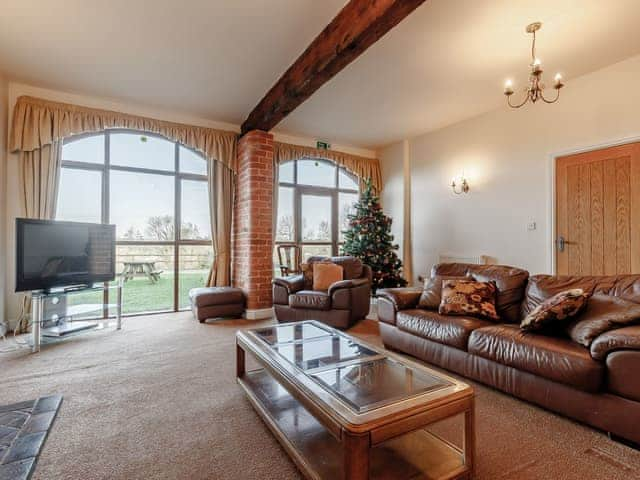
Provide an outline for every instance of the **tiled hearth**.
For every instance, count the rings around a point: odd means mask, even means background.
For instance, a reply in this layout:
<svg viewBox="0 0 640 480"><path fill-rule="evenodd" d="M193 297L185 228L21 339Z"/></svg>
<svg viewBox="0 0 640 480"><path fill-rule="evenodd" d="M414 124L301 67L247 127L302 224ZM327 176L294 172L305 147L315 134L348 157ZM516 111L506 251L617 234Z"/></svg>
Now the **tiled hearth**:
<svg viewBox="0 0 640 480"><path fill-rule="evenodd" d="M57 394L53 396L41 397L36 400L26 401L0 407L0 480L25 480L29 478L34 469L38 456L55 418L63 398Z"/></svg>

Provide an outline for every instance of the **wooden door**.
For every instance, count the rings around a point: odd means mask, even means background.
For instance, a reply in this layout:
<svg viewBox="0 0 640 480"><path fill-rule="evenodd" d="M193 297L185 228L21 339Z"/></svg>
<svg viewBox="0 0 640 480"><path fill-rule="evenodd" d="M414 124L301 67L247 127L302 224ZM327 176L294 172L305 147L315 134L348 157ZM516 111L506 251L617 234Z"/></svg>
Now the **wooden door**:
<svg viewBox="0 0 640 480"><path fill-rule="evenodd" d="M556 274L585 275L606 275L632 273L640 273L640 142L556 158L556 245Z"/></svg>

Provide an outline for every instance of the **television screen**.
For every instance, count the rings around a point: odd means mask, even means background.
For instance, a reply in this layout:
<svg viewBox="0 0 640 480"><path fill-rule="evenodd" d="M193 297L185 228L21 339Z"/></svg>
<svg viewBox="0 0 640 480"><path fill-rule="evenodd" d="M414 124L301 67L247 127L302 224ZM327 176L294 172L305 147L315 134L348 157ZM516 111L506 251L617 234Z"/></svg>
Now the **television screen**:
<svg viewBox="0 0 640 480"><path fill-rule="evenodd" d="M17 240L16 291L38 290L50 288L92 284L97 282L110 281L115 278L115 225L26 219L16 219Z"/></svg>

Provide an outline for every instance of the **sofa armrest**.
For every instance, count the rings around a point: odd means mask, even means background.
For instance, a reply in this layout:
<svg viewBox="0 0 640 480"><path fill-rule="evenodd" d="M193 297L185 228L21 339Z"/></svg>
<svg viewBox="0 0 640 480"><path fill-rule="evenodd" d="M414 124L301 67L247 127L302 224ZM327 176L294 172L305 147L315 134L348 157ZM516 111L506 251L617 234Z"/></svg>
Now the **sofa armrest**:
<svg viewBox="0 0 640 480"><path fill-rule="evenodd" d="M273 285L284 287L287 291L288 294L296 293L298 291L303 290L304 286L304 278L302 274L288 277L278 277L273 279Z"/></svg>
<svg viewBox="0 0 640 480"><path fill-rule="evenodd" d="M591 345L590 350L592 357L597 360L603 360L609 353L620 350L636 350L640 351L640 325L632 326L608 331L602 334L595 339Z"/></svg>
<svg viewBox="0 0 640 480"><path fill-rule="evenodd" d="M384 298L391 302L397 311L402 310L416 308L418 302L423 290L422 288L388 288L378 290L377 293L378 298Z"/></svg>
<svg viewBox="0 0 640 480"><path fill-rule="evenodd" d="M377 291L378 302L377 306L378 320L393 325L396 323L396 315L398 311L417 307L417 305L423 289L399 288L392 288L390 289L382 289Z"/></svg>
<svg viewBox="0 0 640 480"><path fill-rule="evenodd" d="M335 292L340 289L350 288L354 288L362 285L366 285L368 283L368 279L364 278L358 278L356 279L346 280L342 280L334 283L330 286L328 290L328 294L331 295Z"/></svg>

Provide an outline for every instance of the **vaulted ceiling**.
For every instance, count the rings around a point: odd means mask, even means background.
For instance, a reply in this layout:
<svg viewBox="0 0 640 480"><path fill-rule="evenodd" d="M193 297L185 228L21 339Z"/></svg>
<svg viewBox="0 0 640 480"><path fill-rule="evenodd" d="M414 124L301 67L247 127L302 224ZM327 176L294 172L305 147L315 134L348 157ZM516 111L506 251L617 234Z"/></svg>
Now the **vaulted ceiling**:
<svg viewBox="0 0 640 480"><path fill-rule="evenodd" d="M346 0L245 0L239 1L111 0L107 2L27 0L2 0L0 16L0 69L15 79L42 86L167 108L239 125L271 86L344 5ZM539 0L535 2L496 0L429 0L324 86L279 124L277 130L371 148L449 124L503 106L502 83L507 76L515 79L517 85L524 85L531 38L524 33L525 24L539 20L545 23L538 37L539 55L549 75L561 70L570 89L571 79L640 53L640 36L637 32L640 4L637 0Z"/></svg>

